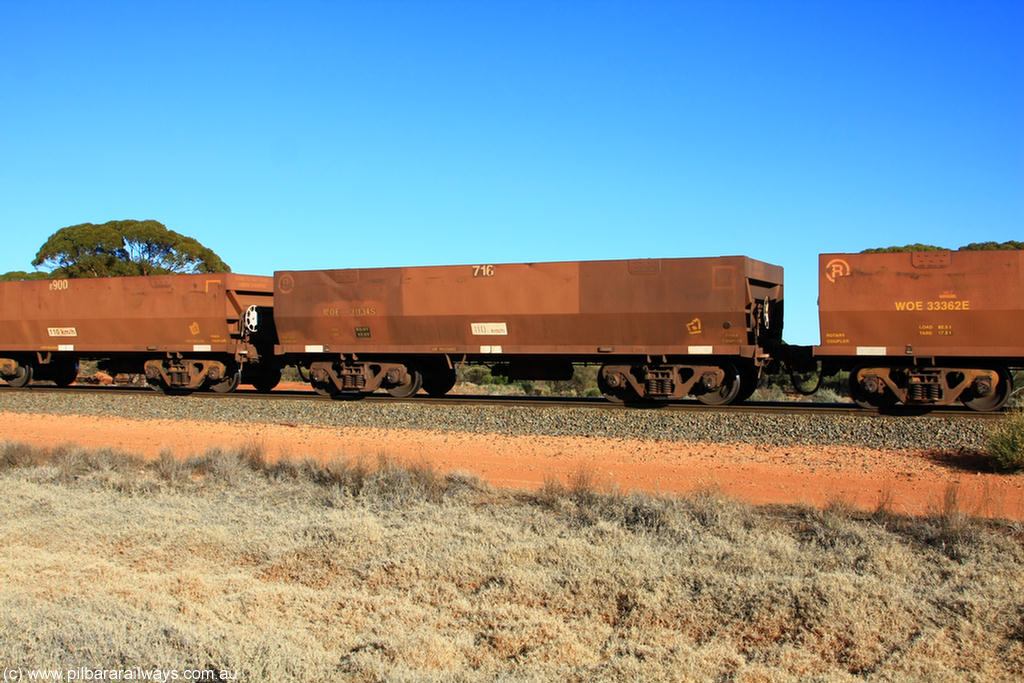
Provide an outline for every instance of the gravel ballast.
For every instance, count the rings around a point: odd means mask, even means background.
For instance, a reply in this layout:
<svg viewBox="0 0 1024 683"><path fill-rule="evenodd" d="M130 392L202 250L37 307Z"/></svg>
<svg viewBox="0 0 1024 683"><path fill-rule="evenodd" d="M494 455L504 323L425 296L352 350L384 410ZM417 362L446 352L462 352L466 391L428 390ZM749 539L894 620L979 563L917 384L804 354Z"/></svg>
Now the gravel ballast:
<svg viewBox="0 0 1024 683"><path fill-rule="evenodd" d="M112 390L108 393L0 390L0 411L59 415L74 414L146 419L196 420L343 427L363 427L514 435L579 436L660 441L696 441L774 446L799 445L838 445L909 450L976 450L982 448L992 422L967 414L961 417L796 414L728 412L709 409L696 412L661 410L608 410L600 407L456 405L429 402L335 401L300 398L265 400L248 397L235 400L202 396L168 396L132 391Z"/></svg>

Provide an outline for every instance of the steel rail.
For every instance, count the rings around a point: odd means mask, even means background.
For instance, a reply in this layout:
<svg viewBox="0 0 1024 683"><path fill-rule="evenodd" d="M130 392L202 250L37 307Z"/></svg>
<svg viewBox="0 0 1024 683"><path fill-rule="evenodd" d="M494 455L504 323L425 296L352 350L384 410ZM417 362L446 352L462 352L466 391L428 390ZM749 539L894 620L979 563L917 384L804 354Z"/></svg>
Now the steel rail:
<svg viewBox="0 0 1024 683"><path fill-rule="evenodd" d="M702 413L713 412L747 414L772 414L798 416L835 415L864 418L921 416L949 418L1000 419L1006 411L979 412L963 407L949 407L930 410L910 407L898 408L881 412L862 409L852 403L772 402L751 401L732 405L706 405L694 400L671 401L634 405L624 405L612 403L602 398L510 395L449 394L442 397L415 396L406 398L394 398L381 392L350 400L359 402L456 406L554 408L587 408L605 410L649 410L688 413ZM261 393L251 389L240 389L230 393L198 391L186 396L169 397L170 400L290 400L345 401L318 394L313 391L279 390L268 393ZM83 395L157 395L150 388L142 386L107 386L75 385L62 388L36 385L22 388L0 386L0 392L21 392Z"/></svg>

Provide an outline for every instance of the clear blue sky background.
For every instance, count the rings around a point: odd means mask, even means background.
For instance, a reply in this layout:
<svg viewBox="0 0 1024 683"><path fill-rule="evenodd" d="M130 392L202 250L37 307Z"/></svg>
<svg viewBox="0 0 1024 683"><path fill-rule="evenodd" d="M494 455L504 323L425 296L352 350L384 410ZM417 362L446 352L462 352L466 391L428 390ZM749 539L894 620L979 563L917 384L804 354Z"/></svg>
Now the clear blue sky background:
<svg viewBox="0 0 1024 683"><path fill-rule="evenodd" d="M816 343L817 253L919 242L955 247L974 241L1024 238L1024 2L451 2L62 2L0 0L0 272L25 269L49 234L68 224L154 218L209 245L237 272L266 274L283 269L745 254L786 267L788 340Z"/></svg>

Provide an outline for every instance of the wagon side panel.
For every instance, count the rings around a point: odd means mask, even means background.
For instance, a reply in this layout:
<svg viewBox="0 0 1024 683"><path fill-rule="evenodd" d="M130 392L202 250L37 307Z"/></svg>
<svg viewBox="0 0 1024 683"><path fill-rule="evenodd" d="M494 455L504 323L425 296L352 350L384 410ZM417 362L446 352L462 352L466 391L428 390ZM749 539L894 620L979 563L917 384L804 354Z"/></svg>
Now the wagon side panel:
<svg viewBox="0 0 1024 683"><path fill-rule="evenodd" d="M220 351L228 349L236 332L240 306L252 305L258 300L268 304L272 302L272 279L226 275L174 275L145 277L50 280L1 283L0 290L3 307L0 311L0 348L11 351L71 351L86 353L207 350Z"/></svg>
<svg viewBox="0 0 1024 683"><path fill-rule="evenodd" d="M819 356L908 356L1024 358L1024 327L1018 324L1024 302L1021 264L1024 252L1012 250L956 251L867 254L822 254L819 260L819 312L821 343L815 350Z"/></svg>
<svg viewBox="0 0 1024 683"><path fill-rule="evenodd" d="M782 269L742 257L516 264L324 271L289 271L276 273L276 320L284 352L519 354L678 354L728 352L751 344L750 316L760 297L781 300Z"/></svg>

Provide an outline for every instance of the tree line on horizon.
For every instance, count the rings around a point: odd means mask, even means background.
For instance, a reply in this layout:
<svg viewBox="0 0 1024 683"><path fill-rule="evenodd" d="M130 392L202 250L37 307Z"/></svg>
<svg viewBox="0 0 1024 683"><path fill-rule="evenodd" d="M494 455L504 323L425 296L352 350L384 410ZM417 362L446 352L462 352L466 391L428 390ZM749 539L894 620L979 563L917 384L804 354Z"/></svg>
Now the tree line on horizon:
<svg viewBox="0 0 1024 683"><path fill-rule="evenodd" d="M1012 250L1024 250L1024 242L1016 241L997 242L988 241L984 242L971 243L960 247L955 251ZM903 246L894 246L879 248L864 249L861 253L889 253L923 251L944 251L951 250L945 247L916 243Z"/></svg>

